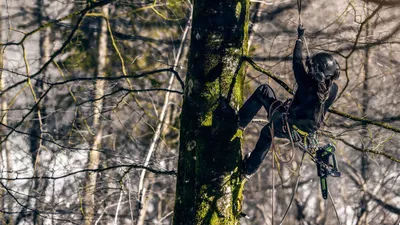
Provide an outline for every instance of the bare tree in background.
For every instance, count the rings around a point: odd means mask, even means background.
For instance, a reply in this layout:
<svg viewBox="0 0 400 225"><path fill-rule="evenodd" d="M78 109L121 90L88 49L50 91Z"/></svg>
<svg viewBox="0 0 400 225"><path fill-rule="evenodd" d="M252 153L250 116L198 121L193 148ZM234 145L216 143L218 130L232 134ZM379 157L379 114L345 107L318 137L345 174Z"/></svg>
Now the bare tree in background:
<svg viewBox="0 0 400 225"><path fill-rule="evenodd" d="M100 154L99 149L101 149L103 134L103 127L104 125L101 119L103 108L103 101L102 97L104 94L104 80L96 80L95 83L93 110L93 120L91 130L93 136L90 142L91 150L90 148L87 167L90 170L94 170L98 169L100 162ZM100 30L98 36L98 48L97 67L95 77L106 77L105 68L107 64L107 55L108 49L107 45L108 33L107 29L108 11L109 10L108 6L103 6L101 11L103 18L100 23ZM96 198L95 198L97 178L98 173L88 172L84 189L83 209L85 224L90 225L95 218L96 206Z"/></svg>
<svg viewBox="0 0 400 225"><path fill-rule="evenodd" d="M244 3L230 6L231 2L198 1L192 15L197 18L187 42L182 47L181 59L175 63L191 13L191 3L187 1L159 1L155 2L116 0L84 1L24 1L2 0L0 39L2 52L0 98L2 105L0 130L1 138L0 214L2 224L172 224L175 217L176 223L189 224L186 214L196 215L194 221L231 220L243 224L276 224L289 206L296 181L301 152L295 149L292 161L290 143L276 139L274 154L269 154L260 170L243 187L238 176L241 158L238 140L226 140L235 125L234 111L240 107L242 97L246 98L259 84L267 83L274 88L279 99L284 100L292 95L294 86L291 61L299 15L296 1L250 2L251 22L242 23L233 19L245 10ZM341 65L342 75L338 82L341 94L331 109L318 137L321 144L335 142L342 178L328 178L328 184L334 203L321 199L315 165L307 157L302 166L298 189L284 224L352 224L397 224L399 220L399 148L400 119L397 94L400 81L398 74L400 46L399 1L315 1L303 0L301 13L310 52L327 51L335 55ZM265 112L261 111L258 118L247 129L241 144L244 154L253 148L265 119ZM232 215L220 210L222 203L212 208L212 199L218 203L230 196L228 186L243 193L244 201L240 205L241 195L236 195L238 202L233 204ZM234 87L228 104L222 100L228 96L230 86L225 83L241 84ZM252 218L239 219L240 208ZM235 71L238 64L247 66L246 77L243 70ZM208 10L219 2L223 10ZM244 46L248 32L251 44ZM185 195L183 189L198 195ZM180 200L189 207L174 204ZM195 128L196 120L205 122ZM105 7L110 15L103 18ZM165 105L166 92L171 96ZM139 185L144 168L143 185ZM106 38L103 48L100 36ZM177 173L178 154L181 159ZM232 80L232 74L237 74L237 80ZM225 181L232 185L220 186ZM145 164L150 148L152 152ZM339 215L336 219L334 205ZM214 18L212 23L205 22Z"/></svg>

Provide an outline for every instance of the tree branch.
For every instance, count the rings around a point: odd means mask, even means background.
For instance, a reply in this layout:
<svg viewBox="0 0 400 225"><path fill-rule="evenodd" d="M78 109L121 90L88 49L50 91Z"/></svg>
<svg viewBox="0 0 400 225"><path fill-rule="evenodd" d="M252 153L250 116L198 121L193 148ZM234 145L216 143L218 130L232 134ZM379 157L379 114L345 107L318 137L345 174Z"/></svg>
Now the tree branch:
<svg viewBox="0 0 400 225"><path fill-rule="evenodd" d="M365 2L369 3L368 2L382 5L387 6L395 6L400 5L400 1L398 0L390 0L392 1L388 0L364 0L364 2Z"/></svg>
<svg viewBox="0 0 400 225"><path fill-rule="evenodd" d="M0 180L10 181L21 180L45 179L54 180L61 179L74 175L82 173L93 172L102 172L106 171L120 168L137 169L144 169L155 174L164 175L169 175L176 176L176 173L177 174L175 170L161 170L155 169L151 167L135 164L120 164L122 165L117 165L104 168L92 169L84 169L76 171L59 176L40 176L22 177L8 178L0 177Z"/></svg>
<svg viewBox="0 0 400 225"><path fill-rule="evenodd" d="M396 158L396 157L389 154L385 152L373 150L372 149L360 148L344 139L336 136L327 132L320 132L322 135L333 139L336 140L341 141L341 142L357 151L371 153L384 156L389 159L398 163L400 163L400 159Z"/></svg>
<svg viewBox="0 0 400 225"><path fill-rule="evenodd" d="M358 186L360 187L362 191L366 193L369 197L379 205L381 206L390 212L397 214L400 214L400 208L397 207L387 203L388 202L379 198L370 191L351 173L347 173L348 177Z"/></svg>
<svg viewBox="0 0 400 225"><path fill-rule="evenodd" d="M43 24L37 28L31 31L24 35L24 36L19 42L15 43L10 43L0 44L0 46L15 45L21 45L26 39L26 38L42 29L60 21L71 18L78 15L81 15L73 29L67 39L59 49L51 55L50 59L34 74L30 76L31 79L35 77L44 71L47 67L57 56L63 52L63 51L71 41L75 33L78 29L86 14L86 13L95 8L103 6L117 0L103 0L105 1L96 2L93 4L80 11L73 13L54 21ZM16 87L26 82L29 79L25 79L20 81L0 92L0 97L7 91Z"/></svg>
<svg viewBox="0 0 400 225"><path fill-rule="evenodd" d="M334 114L350 119L354 121L359 121L364 123L373 125L399 133L400 133L400 128L394 127L389 125L385 123L374 121L367 119L362 118L342 112L338 111L334 109L329 109L328 111ZM294 94L293 90L284 82L268 70L264 69L257 65L254 61L247 57L244 57L244 60L248 62L254 69L270 77L271 78L284 88L288 93L293 94Z"/></svg>
<svg viewBox="0 0 400 225"><path fill-rule="evenodd" d="M78 77L58 82L54 82L42 81L45 83L53 86L62 85L73 82L80 81L86 81L103 80L112 81L129 78L135 79L140 78L158 73L165 72L170 72L176 77L180 84L182 88L183 91L184 87L184 83L179 75L179 73L172 68L167 68L165 69L159 69L157 70L144 72L136 75L130 75L124 76L126 75L113 77L106 76L108 77Z"/></svg>

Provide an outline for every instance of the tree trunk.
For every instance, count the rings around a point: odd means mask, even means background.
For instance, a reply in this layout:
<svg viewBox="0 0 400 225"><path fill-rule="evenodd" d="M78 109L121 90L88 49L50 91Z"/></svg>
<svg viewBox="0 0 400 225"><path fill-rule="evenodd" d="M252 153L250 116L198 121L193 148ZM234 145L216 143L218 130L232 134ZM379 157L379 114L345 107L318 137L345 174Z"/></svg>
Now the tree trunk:
<svg viewBox="0 0 400 225"><path fill-rule="evenodd" d="M216 0L200 0L194 2L192 31L188 67L181 119L180 142L177 184L174 214L174 225L205 224L209 225L220 224L238 224L240 217L244 181L240 179L239 172L241 161L240 139L231 140L236 131L237 125L237 117L235 112L242 103L242 96L245 67L240 59L247 54L249 7L249 1L245 0L226 1Z"/></svg>
<svg viewBox="0 0 400 225"><path fill-rule="evenodd" d="M100 119L100 116L102 112L103 105L103 101L101 97L104 96L104 80L96 80L95 87L95 94L94 99L99 99L93 102L94 112L92 130L95 135L93 138L91 145L91 149L89 153L87 169L94 170L98 168L100 161L100 152L98 151L101 145L103 126ZM83 201L84 217L86 225L91 225L94 218L96 201L95 203L95 197L97 174L96 172L88 172L86 182L85 189L85 193ZM100 28L101 30L99 34L98 45L98 62L97 72L96 76L105 76L107 49L107 24L104 18L101 19ZM104 6L102 9L102 13L106 19L108 17L108 7Z"/></svg>
<svg viewBox="0 0 400 225"><path fill-rule="evenodd" d="M2 142L0 145L0 151L1 159L0 163L3 165L6 165L6 177L11 179L11 173L12 169L13 169L10 156L10 149L8 145L8 141L0 138ZM3 124L0 127L0 136L4 138L7 132L8 132L5 126L9 125L8 124L8 117L7 112L8 114L7 108L8 110L7 94L4 92L0 98L1 109L0 116L0 122ZM0 196L3 196L1 200L1 206L0 206L3 210L11 212L13 207L12 203L13 201L9 195L4 196L3 187L0 191ZM5 48L1 46L0 51L0 91L4 90L5 84L5 78L3 73L4 63L4 59L3 57ZM1 223L7 224L12 223L12 216L5 214L0 214ZM2 17L2 5L4 1L0 0L0 17ZM3 30L3 20L0 20L0 30ZM1 31L0 34L0 42L3 42L3 36ZM11 185L11 180L5 182L8 187Z"/></svg>
<svg viewBox="0 0 400 225"><path fill-rule="evenodd" d="M47 164L41 160L42 156L41 150L43 143L43 126L45 122L46 112L45 104L42 101L35 110L30 133L30 150L32 157L33 170L36 177L41 177L45 175L45 168L42 167ZM39 178L33 180L33 196L35 196L34 203L33 224L43 224L43 218L39 215L42 210L42 204L45 200L43 194L45 192L48 182ZM49 41L50 28L48 27L39 32L39 66L43 66L48 60L50 56L50 39ZM37 23L39 26L44 23L43 16L45 12L44 0L37 0ZM34 89L35 96L34 97L36 102L44 92L44 85L42 80L38 79L35 84ZM43 70L43 74L42 79L46 79L46 70Z"/></svg>
<svg viewBox="0 0 400 225"><path fill-rule="evenodd" d="M362 115L363 117L367 115L367 111L369 107L369 97L370 99L369 90L369 84L368 86L369 78L369 71L370 51L370 47L366 46L364 50L364 76L362 93L363 97L362 104ZM368 208L368 194L364 191L360 200L360 210L358 213L358 220L357 224L362 225L367 224ZM367 153L363 151L361 158L361 175L363 179L363 185L367 185L368 176L369 170L369 163L368 159L369 157ZM362 125L361 135L362 141L361 140L363 150L368 148L368 144L369 140L367 123ZM370 24L368 21L366 24L365 36L368 38L370 34ZM369 6L367 2L366 5L367 15L369 11L368 8Z"/></svg>
<svg viewBox="0 0 400 225"><path fill-rule="evenodd" d="M136 225L145 225L146 220L147 210L152 199L154 194L153 192L146 193L146 190L151 190L152 183L154 182L154 176L153 174L149 174L147 178L144 182L144 187L146 187L141 190L145 192L143 194L147 197L143 199L143 203L142 208L143 209L139 210L139 213Z"/></svg>
<svg viewBox="0 0 400 225"><path fill-rule="evenodd" d="M0 91L2 91L4 87L3 72L3 49L1 46L0 51ZM0 121L3 125L4 122L6 125L6 117L3 118L3 115L6 115L6 108L3 107L4 103L6 103L4 96L1 96L1 103L0 101L1 106ZM5 210L6 212L6 199L4 193L4 188L0 188L0 196L3 196L0 203L0 208ZM2 165L1 171L4 171L3 165L8 165L3 157L3 151L7 149L3 149L3 143L1 143L0 146L0 165ZM0 223L8 224L6 223L8 223L4 213L0 211ZM0 136L4 138L6 132L5 127L1 126L0 127ZM2 0L0 0L0 18L2 15ZM2 30L2 20L0 20L0 31ZM0 42L2 42L2 32L0 32L0 38ZM2 172L1 173L1 176L4 176ZM8 174L8 170L6 173Z"/></svg>

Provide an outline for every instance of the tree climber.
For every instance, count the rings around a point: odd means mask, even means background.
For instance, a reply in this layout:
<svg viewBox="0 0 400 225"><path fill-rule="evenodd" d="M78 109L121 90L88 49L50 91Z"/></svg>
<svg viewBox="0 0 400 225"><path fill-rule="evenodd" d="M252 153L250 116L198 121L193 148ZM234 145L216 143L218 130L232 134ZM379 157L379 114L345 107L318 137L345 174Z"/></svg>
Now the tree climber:
<svg viewBox="0 0 400 225"><path fill-rule="evenodd" d="M340 68L338 62L328 53L322 52L312 55L311 60L307 57L306 62L308 73L303 65L302 58L304 28L300 24L298 27L298 38L296 42L293 54L293 69L298 88L292 100L288 99L286 102L282 102L276 98L275 94L272 88L266 84L259 86L251 96L244 104L239 111L239 129L235 136L241 136L245 128L257 113L262 106L267 110L269 122L261 131L260 136L254 150L245 156L242 171L242 175L247 179L256 172L268 152L274 137L291 139L291 141L299 141L299 136L303 136L316 132L320 127L324 119L324 116L336 97L338 90L338 86L332 81L339 78L340 72ZM297 133L297 139L293 138Z"/></svg>

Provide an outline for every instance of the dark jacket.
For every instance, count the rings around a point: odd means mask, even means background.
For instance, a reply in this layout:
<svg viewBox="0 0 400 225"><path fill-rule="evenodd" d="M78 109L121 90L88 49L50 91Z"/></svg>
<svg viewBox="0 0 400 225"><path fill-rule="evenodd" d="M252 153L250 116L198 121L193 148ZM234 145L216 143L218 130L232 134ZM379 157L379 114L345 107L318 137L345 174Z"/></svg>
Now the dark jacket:
<svg viewBox="0 0 400 225"><path fill-rule="evenodd" d="M338 86L331 81L327 81L330 87L329 94L326 99L322 100L318 97L319 94L324 95L318 87L318 82L310 75L306 71L303 63L302 54L303 42L297 39L293 55L293 66L294 74L297 84L297 90L294 96L293 101L289 109L289 122L291 125L295 125L300 129L307 132L313 132L319 129L322 124L326 112L333 102L336 97L338 90Z"/></svg>

